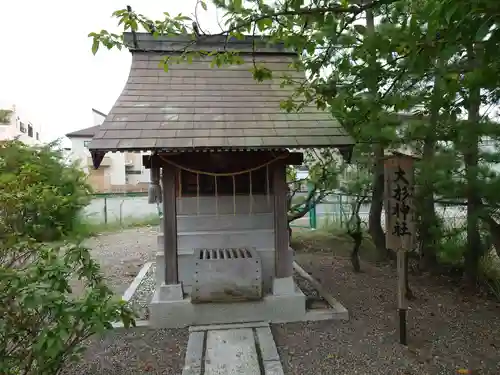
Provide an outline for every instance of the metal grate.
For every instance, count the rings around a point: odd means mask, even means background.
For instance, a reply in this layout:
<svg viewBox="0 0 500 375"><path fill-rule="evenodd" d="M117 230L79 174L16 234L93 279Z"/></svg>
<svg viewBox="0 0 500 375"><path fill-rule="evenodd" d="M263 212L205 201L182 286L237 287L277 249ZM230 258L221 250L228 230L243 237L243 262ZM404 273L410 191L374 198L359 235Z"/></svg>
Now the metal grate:
<svg viewBox="0 0 500 375"><path fill-rule="evenodd" d="M220 248L216 249L199 249L199 260L220 260L241 259L245 259L254 258L248 248Z"/></svg>

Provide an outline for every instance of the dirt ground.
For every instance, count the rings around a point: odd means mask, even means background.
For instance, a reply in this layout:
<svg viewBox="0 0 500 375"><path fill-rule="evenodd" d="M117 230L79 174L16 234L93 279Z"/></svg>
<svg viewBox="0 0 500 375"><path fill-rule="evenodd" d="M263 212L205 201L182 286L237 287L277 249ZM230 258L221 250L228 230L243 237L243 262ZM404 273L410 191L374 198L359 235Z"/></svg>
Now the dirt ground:
<svg viewBox="0 0 500 375"><path fill-rule="evenodd" d="M295 375L308 373L329 375L352 374L457 374L467 369L470 374L500 374L500 304L495 301L463 295L456 287L451 279L443 278L411 277L410 282L417 299L410 302L408 317L409 346L405 348L398 343L398 325L396 299L396 273L390 266L376 266L372 263L362 262L362 273L353 273L351 263L345 256L350 247L343 236L324 239L317 235L315 237L303 236L294 244L299 250L296 259L301 266L317 279L349 310L350 318L348 322L331 321L274 325L273 330L286 375ZM366 258L373 258L369 244L362 249Z"/></svg>
<svg viewBox="0 0 500 375"><path fill-rule="evenodd" d="M405 348L398 344L396 301L395 296L396 274L390 266L379 267L369 262L362 262L363 273L354 274L346 256L349 247L344 236L323 237L316 233L314 237L302 236L293 242L297 252L296 260L328 289L349 311L351 319L347 322L329 321L272 325L273 331L286 375L353 375L391 374L439 375L458 374L460 370L470 369L472 374L500 374L500 305L496 302L462 295L454 286L452 280L411 277L411 284L417 299L411 302L408 316L409 346ZM92 340L82 363L73 367L67 374L78 375L98 375L181 374L188 334L186 330L150 330L142 328L132 331L118 331L108 334L105 338ZM95 245L99 250L93 254L105 254L102 263L104 270L112 279L116 290L123 290L130 281L130 266L137 259L144 261L151 259L151 252L155 245L155 230L133 230L100 236ZM361 250L366 260L372 257L369 243ZM121 286L118 275L124 275ZM111 263L112 258L119 260Z"/></svg>
<svg viewBox="0 0 500 375"><path fill-rule="evenodd" d="M95 337L86 343L86 351L81 362L77 364L68 366L63 375L137 375L141 374L162 375L180 375L184 364L184 356L189 334L187 329L177 330L153 330L145 328L137 328L130 330L120 329L110 332L103 337ZM111 288L120 296L125 291L145 263L153 259L157 248L157 228L145 227L126 230L115 233L103 234L88 240L86 244L89 248L93 257L98 260Z"/></svg>
<svg viewBox="0 0 500 375"><path fill-rule="evenodd" d="M69 367L63 375L137 375L141 374L168 375L180 375L184 364L184 358L189 334L187 329L179 330L153 330L145 328L136 328L130 331L122 330L111 332L101 339L95 338L89 342L82 361Z"/></svg>

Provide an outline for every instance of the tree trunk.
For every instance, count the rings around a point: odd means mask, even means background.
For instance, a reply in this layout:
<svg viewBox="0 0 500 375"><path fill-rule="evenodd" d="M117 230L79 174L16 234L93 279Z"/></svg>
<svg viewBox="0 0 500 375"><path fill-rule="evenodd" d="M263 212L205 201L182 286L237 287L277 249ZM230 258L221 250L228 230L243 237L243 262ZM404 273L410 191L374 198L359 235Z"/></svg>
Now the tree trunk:
<svg viewBox="0 0 500 375"><path fill-rule="evenodd" d="M439 113L442 106L441 97L441 81L442 77L441 70L442 64L439 59L436 64L437 70L434 80L434 84L430 107L430 118L429 125L426 129L426 134L423 146L422 162L423 168L419 171L423 175L419 182L419 191L417 195L418 202L416 202L419 209L419 231L420 253L421 257L419 266L423 270L435 269L437 265L436 247L437 243L437 235L436 231L437 225L437 218L435 210L434 197L435 191L433 181L427 175L433 171L432 165L435 154L435 145L436 147L435 135L439 118Z"/></svg>
<svg viewBox="0 0 500 375"><path fill-rule="evenodd" d="M369 226L368 230L376 247L380 260L385 260L389 258L389 250L386 249L386 243L385 234L381 223L381 219L383 207L384 195L384 172L383 163L384 147L378 144L374 146L374 158L372 192L370 209L369 214Z"/></svg>
<svg viewBox="0 0 500 375"><path fill-rule="evenodd" d="M354 242L354 245L352 249L351 255L351 259L352 267L354 270L354 272L361 272L361 265L359 261L359 250L361 247L361 243L363 240L363 234L361 233L351 233L351 236Z"/></svg>
<svg viewBox="0 0 500 375"><path fill-rule="evenodd" d="M361 231L357 231L359 232L350 232L349 234L353 240L354 244L353 245L353 249L351 253L351 262L353 266L354 271L358 273L361 272L360 262L359 257L359 251L362 243L363 235Z"/></svg>
<svg viewBox="0 0 500 375"><path fill-rule="evenodd" d="M466 138L463 142L464 148L463 147L466 181L467 219L467 246L465 254L465 268L464 266L466 280L471 287L476 287L478 279L479 263L483 254L480 234L479 229L479 218L481 214L482 206L481 198L479 194L477 183L478 179L479 144L479 129L480 115L479 111L481 102L480 93L480 87L473 87L469 89L468 106L468 128L466 134ZM468 59L474 61L475 59L475 54L472 46L468 52Z"/></svg>
<svg viewBox="0 0 500 375"><path fill-rule="evenodd" d="M483 254L483 247L481 242L481 238L479 230L479 211L481 208L481 200L477 193L477 189L474 188L475 184L470 185L473 178L476 178L476 174L473 170L475 164L477 167L477 159L471 151L464 159L466 165L467 185L467 191L466 195L467 201L467 246L465 254L465 267L464 267L466 279L469 285L474 287L477 285L479 270L479 266L480 260Z"/></svg>
<svg viewBox="0 0 500 375"><path fill-rule="evenodd" d="M420 268L423 270L435 269L437 265L437 258L436 253L437 241L436 237L437 219L435 211L434 196L434 190L431 184L424 181L419 190L418 197L419 214L420 220L418 224L419 228L419 236L421 257L420 260ZM434 144L429 142L429 144L424 144L423 161L424 166L426 159L431 161L434 154Z"/></svg>
<svg viewBox="0 0 500 375"><path fill-rule="evenodd" d="M368 230L376 247L378 255L380 260L384 260L388 258L388 251L386 248L385 234L382 228L381 220L384 198L384 168L383 164L384 150L384 146L380 143L374 144L373 157L374 157L373 172L372 194L369 215L369 226ZM366 10L366 27L368 35L373 35L375 29L374 22L374 15L372 9ZM369 86L371 95L375 97L378 89L377 85L378 79L375 73L370 79ZM370 66L375 66L375 50L372 54L373 58L370 62Z"/></svg>

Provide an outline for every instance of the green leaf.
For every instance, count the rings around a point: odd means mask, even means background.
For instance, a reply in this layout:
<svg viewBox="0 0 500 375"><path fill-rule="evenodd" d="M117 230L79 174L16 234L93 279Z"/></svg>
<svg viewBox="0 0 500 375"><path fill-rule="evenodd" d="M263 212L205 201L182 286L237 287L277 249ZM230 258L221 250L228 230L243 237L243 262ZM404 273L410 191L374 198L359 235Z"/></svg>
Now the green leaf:
<svg viewBox="0 0 500 375"><path fill-rule="evenodd" d="M452 19L457 11L458 6L455 2L455 4L450 4L446 10L445 17L447 23L449 24Z"/></svg>
<svg viewBox="0 0 500 375"><path fill-rule="evenodd" d="M290 97L289 99L281 101L280 104L280 108L288 112L289 113L293 111L296 107L296 105L292 99Z"/></svg>
<svg viewBox="0 0 500 375"><path fill-rule="evenodd" d="M98 39L96 38L94 38L92 45L92 51L93 55L96 55L97 51L98 52L100 44Z"/></svg>
<svg viewBox="0 0 500 375"><path fill-rule="evenodd" d="M262 32L271 27L272 25L272 19L268 18L263 18L265 19L259 19L261 20L257 21L257 26L260 32Z"/></svg>
<svg viewBox="0 0 500 375"><path fill-rule="evenodd" d="M478 41L483 41L483 39L487 36L490 31L492 23L489 19L488 21L482 24L479 28L476 33L475 40Z"/></svg>
<svg viewBox="0 0 500 375"><path fill-rule="evenodd" d="M365 35L367 30L366 27L366 26L358 24L353 26L357 33L358 32L360 34Z"/></svg>
<svg viewBox="0 0 500 375"><path fill-rule="evenodd" d="M159 64L158 62L158 67L163 69L166 72L168 72L169 68L169 63L171 59L170 55L160 60Z"/></svg>
<svg viewBox="0 0 500 375"><path fill-rule="evenodd" d="M308 43L306 46L306 50L309 55L313 55L316 50L316 44L314 43Z"/></svg>
<svg viewBox="0 0 500 375"><path fill-rule="evenodd" d="M205 1L204 0L200 0L200 2L199 2L202 8L206 11L207 11L207 5Z"/></svg>
<svg viewBox="0 0 500 375"><path fill-rule="evenodd" d="M233 33L232 31L230 35L239 40L243 40L245 38L244 34L238 31L234 31Z"/></svg>
<svg viewBox="0 0 500 375"><path fill-rule="evenodd" d="M242 0L233 0L232 5L235 12L240 12L242 9Z"/></svg>
<svg viewBox="0 0 500 375"><path fill-rule="evenodd" d="M272 71L269 69L265 67L261 66L257 66L252 69L253 77L256 81L261 82L265 80L268 80L272 79Z"/></svg>

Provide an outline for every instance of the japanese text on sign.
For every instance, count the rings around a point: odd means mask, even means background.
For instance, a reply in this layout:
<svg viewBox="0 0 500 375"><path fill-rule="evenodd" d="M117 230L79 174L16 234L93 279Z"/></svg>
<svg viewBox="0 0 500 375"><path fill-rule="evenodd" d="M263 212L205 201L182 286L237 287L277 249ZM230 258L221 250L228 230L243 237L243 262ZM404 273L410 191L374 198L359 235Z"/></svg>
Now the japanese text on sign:
<svg viewBox="0 0 500 375"><path fill-rule="evenodd" d="M393 202L390 214L395 218L393 227L387 229L392 230L392 234L399 237L411 236L411 232L408 223L409 220L411 220L410 215L411 209L409 201L411 197L411 189L410 182L406 175L406 171L402 169L400 165L398 165L396 170L393 175L391 183L392 191L390 192Z"/></svg>

